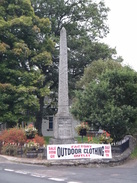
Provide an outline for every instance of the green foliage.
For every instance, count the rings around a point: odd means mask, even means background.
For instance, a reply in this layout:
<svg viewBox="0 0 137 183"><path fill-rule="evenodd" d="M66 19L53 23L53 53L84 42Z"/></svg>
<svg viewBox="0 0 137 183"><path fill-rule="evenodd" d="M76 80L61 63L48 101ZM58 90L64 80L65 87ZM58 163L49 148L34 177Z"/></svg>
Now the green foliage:
<svg viewBox="0 0 137 183"><path fill-rule="evenodd" d="M5 155L16 156L17 154L17 148L18 150L17 146L16 146L12 144L7 144L9 143L3 145L1 153Z"/></svg>
<svg viewBox="0 0 137 183"><path fill-rule="evenodd" d="M131 154L130 158L131 157L133 159L137 159L137 145Z"/></svg>
<svg viewBox="0 0 137 183"><path fill-rule="evenodd" d="M83 143L99 144L100 142L98 137L92 137L92 141L89 142L89 140L88 139L89 137L85 136L83 138L79 136L79 137L76 137L76 139L78 143L82 143L83 142ZM91 137L90 137L91 138Z"/></svg>
<svg viewBox="0 0 137 183"><path fill-rule="evenodd" d="M88 65L93 61L101 58L104 60L108 58L111 58L114 53L115 56L116 52L115 49L110 48L109 46L103 43L97 42L98 38L104 37L109 32L108 28L106 24L108 9L102 1L98 3L88 0L80 0L74 1L58 0L31 0L35 12L38 17L48 17L51 22L51 35L56 43L56 49L52 52L53 64L49 68L48 73L45 73L49 76L46 79L51 81L51 90L53 90L53 93L51 97L51 105L55 107L57 106L57 99L58 79L59 45L59 41L60 31L62 27L65 27L67 31L68 55L69 79L69 94L71 98L73 95L73 90L76 89L76 83L80 78L83 74L84 68Z"/></svg>
<svg viewBox="0 0 137 183"><path fill-rule="evenodd" d="M53 138L50 136L45 136L44 138L47 145L49 144L50 138Z"/></svg>
<svg viewBox="0 0 137 183"><path fill-rule="evenodd" d="M34 0L30 2L32 2L36 15L37 15L42 18L43 17L49 17L52 23L52 29L55 34L55 35L59 34L59 29L62 23L67 26L68 26L69 30L71 25L72 28L71 32L72 31L76 36L76 32L85 31L85 27L87 27L87 30L91 32L91 37L94 36L101 36L101 35L106 33L108 30L106 25L104 25L104 22L107 18L107 13L109 9L105 7L104 3L103 2L97 3L92 2L88 0L78 0L77 2L73 1L67 1L67 2L63 0L59 1L53 0L47 0L46 2L43 0ZM78 29L74 30L78 27L79 27L79 31ZM98 30L97 27L101 27Z"/></svg>
<svg viewBox="0 0 137 183"><path fill-rule="evenodd" d="M48 70L48 66L52 63L51 51L53 50L54 45L53 41L49 38L50 32L50 22L48 18L40 18L36 16L30 0L23 0L25 1L17 0L7 1L1 1L0 4L0 69L0 121L8 123L8 125L12 127L18 122L31 120L36 121L36 117L40 110L42 114L42 110L44 103L40 101L50 92L49 87L50 83L46 79L46 71ZM41 121L39 127L41 128Z"/></svg>
<svg viewBox="0 0 137 183"><path fill-rule="evenodd" d="M108 32L108 28L106 24L108 9L103 2L96 3L89 0L68 1L62 0L47 0L49 1L41 0L18 0L0 1L0 84L11 84L11 89L7 88L0 90L0 103L3 107L0 113L0 120L3 122L7 122L11 127L18 121L27 121L31 120L36 121L36 126L40 134L41 130L41 126L43 113L44 99L50 92L49 88L54 91L51 96L51 103L55 108L57 104L56 100L58 84L58 62L59 48L58 50L60 30L63 26L66 28L68 37L69 63L69 77L70 95L73 94L72 90L76 88L76 81L78 81L83 74L84 70L84 67L91 63L93 60L111 58L113 54L116 54L116 51L105 44L97 42L98 38L104 37ZM56 49L54 50L55 45L53 39L56 43Z"/></svg>
<svg viewBox="0 0 137 183"><path fill-rule="evenodd" d="M108 70L118 70L122 69L122 67L121 63L118 62L111 59L108 59L104 61L103 59L98 59L100 60L94 61L93 61L89 66L85 68L84 73L84 74L78 83L77 82L78 87L82 88L83 87L87 86L90 82L96 80L96 81L99 80L99 76L103 73L104 73Z"/></svg>
<svg viewBox="0 0 137 183"><path fill-rule="evenodd" d="M114 141L115 142L122 139L126 134L131 134L136 129L137 107L137 73L129 68L123 67L122 69L116 70L108 70L99 76L98 74L98 80L91 81L83 91L76 91L76 97L74 103L72 107L72 112L75 117L80 120L89 121L95 126L100 127L110 133Z"/></svg>

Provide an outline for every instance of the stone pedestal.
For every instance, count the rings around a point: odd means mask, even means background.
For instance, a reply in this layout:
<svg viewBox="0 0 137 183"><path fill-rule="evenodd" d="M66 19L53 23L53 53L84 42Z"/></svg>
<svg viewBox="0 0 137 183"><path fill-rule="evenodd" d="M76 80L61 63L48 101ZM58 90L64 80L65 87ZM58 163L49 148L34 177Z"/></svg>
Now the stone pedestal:
<svg viewBox="0 0 137 183"><path fill-rule="evenodd" d="M70 115L64 116L56 115L54 119L54 139L53 137L50 141L51 144L71 144L75 142L74 140L74 136L72 126L72 119Z"/></svg>

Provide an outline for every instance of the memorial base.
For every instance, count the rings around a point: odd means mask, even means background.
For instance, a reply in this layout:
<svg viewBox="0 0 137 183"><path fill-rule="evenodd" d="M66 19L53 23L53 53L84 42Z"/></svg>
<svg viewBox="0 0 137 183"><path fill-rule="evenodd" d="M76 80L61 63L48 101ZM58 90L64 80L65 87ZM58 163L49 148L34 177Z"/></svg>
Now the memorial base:
<svg viewBox="0 0 137 183"><path fill-rule="evenodd" d="M49 143L52 144L73 144L75 143L74 136L72 128L72 119L70 115L64 115L66 116L60 115L57 114L54 119L54 136L55 137L51 138Z"/></svg>
<svg viewBox="0 0 137 183"><path fill-rule="evenodd" d="M49 143L49 144L53 145L51 144L74 144L75 142L75 140L73 139L60 139L50 138Z"/></svg>

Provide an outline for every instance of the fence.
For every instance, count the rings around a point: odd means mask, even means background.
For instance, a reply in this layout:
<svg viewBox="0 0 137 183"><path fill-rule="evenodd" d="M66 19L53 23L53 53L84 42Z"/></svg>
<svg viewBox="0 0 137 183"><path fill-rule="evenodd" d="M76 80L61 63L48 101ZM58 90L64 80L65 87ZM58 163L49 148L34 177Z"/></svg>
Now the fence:
<svg viewBox="0 0 137 183"><path fill-rule="evenodd" d="M123 140L125 141L120 143L122 144L116 145L112 145L112 153L119 153L119 154L124 152L125 150L129 148L129 138L125 140Z"/></svg>

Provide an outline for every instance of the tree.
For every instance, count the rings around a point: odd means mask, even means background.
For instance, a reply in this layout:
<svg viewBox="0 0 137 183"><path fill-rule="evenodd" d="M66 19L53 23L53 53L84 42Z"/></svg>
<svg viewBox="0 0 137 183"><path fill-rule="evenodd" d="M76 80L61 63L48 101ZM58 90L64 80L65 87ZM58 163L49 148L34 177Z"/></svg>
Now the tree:
<svg viewBox="0 0 137 183"><path fill-rule="evenodd" d="M0 37L1 43L0 47L3 60L1 64L1 75L4 77L8 72L8 77L0 81L2 84L12 82L13 86L18 86L18 93L21 97L15 97L19 98L21 109L17 108L16 116L22 110L26 117L26 112L33 117L35 114L31 111L37 111L38 107L40 110L36 112L36 126L40 132L41 128L43 109L45 95L49 92L49 88L53 90L52 95L53 99L51 104L56 105L56 98L58 78L58 74L59 36L60 30L63 26L67 29L68 37L69 65L69 84L71 91L76 87L75 82L79 80L84 71L84 67L93 61L100 58L104 59L109 58L117 52L113 49L106 45L98 42L98 38L100 38L107 35L108 31L106 24L108 8L106 8L103 2L97 3L87 0L68 1L64 0L35 0L31 1L35 11L35 14L29 0L8 1L2 0L0 3L0 19L1 23L0 30ZM7 110L11 109L19 101L14 100L13 104L7 103ZM49 38L49 35L56 43L56 49L52 51L53 43ZM50 51L52 54L53 65L49 65L51 61L51 56ZM17 72L18 73L12 72L14 67ZM6 65L4 65L4 60L8 61ZM23 97L26 102L24 106ZM50 18L51 24L48 22ZM6 35L2 35L4 31ZM12 87L15 91L16 87ZM33 97L28 99L31 95ZM27 82L29 79L29 85Z"/></svg>
<svg viewBox="0 0 137 183"><path fill-rule="evenodd" d="M99 76L103 73L104 73L108 70L117 70L122 69L122 67L121 62L118 62L111 59L108 59L104 61L103 59L98 59L100 60L94 61L89 65L89 66L84 69L84 74L81 78L77 83L78 87L82 88L86 86L92 81L96 80L97 81L99 80Z"/></svg>
<svg viewBox="0 0 137 183"><path fill-rule="evenodd" d="M40 17L48 17L51 22L51 32L52 36L56 43L56 48L52 55L53 61L53 65L49 69L49 73L53 73L46 79L52 81L51 90L53 90L55 95L57 92L58 84L58 68L59 56L58 58L59 52L59 37L61 28L64 27L66 28L68 37L68 47L69 77L69 87L70 95L72 95L73 91L76 87L75 83L80 79L84 72L84 68L88 65L93 61L101 58L104 60L107 58L111 58L113 54L116 54L116 50L111 48L107 45L103 43L98 42L98 39L106 36L109 30L106 24L107 16L109 9L105 7L105 5L102 1L98 3L90 0L78 0L74 1L70 0L69 1L65 0L46 0L48 1L42 0L31 0L33 6L35 11L36 15ZM56 95L55 98L56 100Z"/></svg>
<svg viewBox="0 0 137 183"><path fill-rule="evenodd" d="M51 53L53 49L54 45L53 41L49 38L50 30L50 22L48 18L40 18L36 16L32 7L30 0L17 0L2 0L0 3L0 97L0 101L1 105L0 112L0 120L3 122L10 122L24 121L30 118L34 120L33 116L37 117L36 126L40 134L41 132L41 121L42 115L41 115L44 103L44 98L49 92L49 87L50 83L46 81L46 74L48 66L51 65Z"/></svg>
<svg viewBox="0 0 137 183"><path fill-rule="evenodd" d="M99 128L100 127L110 133L115 142L122 139L126 134L132 133L136 129L137 109L137 73L131 69L127 67L123 67L119 69L107 70L99 76L98 75L98 80L93 80L87 85L83 91L76 92L76 96L75 101L72 107L72 113L77 119L86 121L90 121L91 123Z"/></svg>

